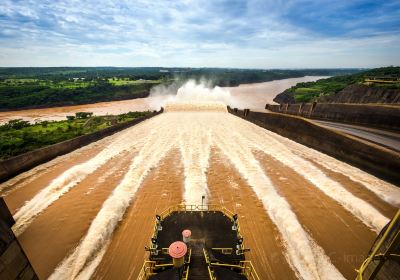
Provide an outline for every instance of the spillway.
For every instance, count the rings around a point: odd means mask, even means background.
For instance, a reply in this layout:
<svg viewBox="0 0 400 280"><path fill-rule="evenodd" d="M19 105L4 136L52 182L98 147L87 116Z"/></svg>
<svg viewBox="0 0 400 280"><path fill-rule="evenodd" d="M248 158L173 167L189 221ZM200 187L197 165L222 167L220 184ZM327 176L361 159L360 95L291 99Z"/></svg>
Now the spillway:
<svg viewBox="0 0 400 280"><path fill-rule="evenodd" d="M400 205L400 192L398 188L358 169L229 114L223 105L215 103L195 106L191 104L169 104L165 113L26 172L2 184L0 190L17 221L13 228L32 264L41 279L113 279L136 279L145 257L145 249L151 235L154 215L172 205L184 202L188 204L200 204L204 194L207 202L220 204L239 214L245 239L251 250L249 255L262 279L351 279L355 277L354 269L360 265L378 232L389 220Z"/></svg>

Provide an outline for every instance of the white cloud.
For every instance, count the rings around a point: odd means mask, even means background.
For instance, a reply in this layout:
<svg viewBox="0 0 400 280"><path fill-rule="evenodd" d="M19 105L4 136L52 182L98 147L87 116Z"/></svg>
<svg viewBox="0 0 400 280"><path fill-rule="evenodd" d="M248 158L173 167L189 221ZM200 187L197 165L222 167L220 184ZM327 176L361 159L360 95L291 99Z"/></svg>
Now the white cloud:
<svg viewBox="0 0 400 280"><path fill-rule="evenodd" d="M289 11L301 7L327 9L338 11L347 7L347 1L337 1L328 5L322 1L233 1L146 1L112 1L108 0L90 1L81 0L41 1L30 0L19 2L4 0L0 5L0 28L0 52L5 55L0 58L0 66L11 66L83 65L148 66L203 66L267 68L274 67L336 67L347 66L349 62L366 67L379 64L384 65L388 60L393 64L400 63L399 59L390 54L394 46L399 46L399 34L394 32L389 35L366 24L363 30L359 27L366 19L357 19L338 25L338 30L344 33L344 28L348 28L345 35L324 36L317 28L312 29L306 24L296 24L289 20ZM377 15L379 23L393 19L393 14ZM319 16L319 10L309 10L307 17Z"/></svg>

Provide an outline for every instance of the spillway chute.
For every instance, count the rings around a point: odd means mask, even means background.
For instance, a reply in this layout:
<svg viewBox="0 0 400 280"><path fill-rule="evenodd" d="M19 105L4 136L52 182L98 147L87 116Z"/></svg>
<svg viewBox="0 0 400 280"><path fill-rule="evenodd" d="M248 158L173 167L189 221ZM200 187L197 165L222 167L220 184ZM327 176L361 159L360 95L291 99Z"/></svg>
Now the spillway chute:
<svg viewBox="0 0 400 280"><path fill-rule="evenodd" d="M216 102L207 102L198 101L194 102L167 102L165 105L165 109L164 107L165 112L202 112L206 111L219 112L227 112L227 108L225 104L222 102L214 101Z"/></svg>

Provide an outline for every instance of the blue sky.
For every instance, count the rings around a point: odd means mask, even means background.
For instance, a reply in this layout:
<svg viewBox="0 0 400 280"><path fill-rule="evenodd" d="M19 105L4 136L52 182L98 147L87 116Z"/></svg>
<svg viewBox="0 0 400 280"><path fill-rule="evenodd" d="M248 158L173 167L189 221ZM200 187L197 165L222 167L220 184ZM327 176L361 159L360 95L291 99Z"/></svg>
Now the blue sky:
<svg viewBox="0 0 400 280"><path fill-rule="evenodd" d="M194 67L275 68L350 67L374 67L400 64L400 0L371 1L351 0L265 0L197 0L151 0L147 1L73 0L0 0L0 66L171 66Z"/></svg>

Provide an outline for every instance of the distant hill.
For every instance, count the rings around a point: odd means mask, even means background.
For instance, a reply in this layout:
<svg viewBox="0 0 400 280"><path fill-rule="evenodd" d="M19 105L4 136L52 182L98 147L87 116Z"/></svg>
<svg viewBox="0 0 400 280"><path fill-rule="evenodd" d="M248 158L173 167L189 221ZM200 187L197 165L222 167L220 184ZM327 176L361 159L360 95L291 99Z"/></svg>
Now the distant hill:
<svg viewBox="0 0 400 280"><path fill-rule="evenodd" d="M281 79L308 76L333 76L357 73L361 71L360 69L250 69L228 68L193 68L171 67L15 67L8 68L0 67L0 81L6 79L30 79L51 80L56 81L75 78L90 80L101 79L105 79L113 77L125 79L126 78L134 80L140 79L149 80L161 80L180 79L185 80L189 79L206 80L214 85L225 86L234 86L243 83L250 83L263 82Z"/></svg>
<svg viewBox="0 0 400 280"><path fill-rule="evenodd" d="M385 103L396 104L400 103L400 67L383 67L369 70L354 74L337 76L326 79L322 79L315 82L299 83L276 96L274 101L281 104L290 103L315 102L338 103Z"/></svg>

